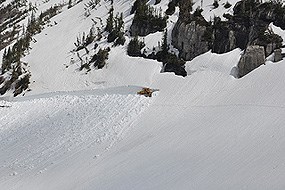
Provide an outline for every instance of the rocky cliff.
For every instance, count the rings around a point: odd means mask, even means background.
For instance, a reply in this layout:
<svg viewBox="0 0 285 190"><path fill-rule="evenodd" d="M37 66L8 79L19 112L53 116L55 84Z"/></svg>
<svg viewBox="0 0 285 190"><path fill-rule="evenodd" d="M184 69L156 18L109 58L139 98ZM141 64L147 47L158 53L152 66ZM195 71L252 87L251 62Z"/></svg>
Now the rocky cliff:
<svg viewBox="0 0 285 190"><path fill-rule="evenodd" d="M233 7L233 15L228 14L224 14L225 21L218 17L214 18L213 22L207 22L203 17L201 13L203 9L197 9L192 15L189 8L189 1L185 0L179 3L180 10L179 19L172 32L172 45L179 50L179 56L185 60L189 61L199 55L211 50L215 53L226 53L236 48L245 49L245 52L238 65L239 72L237 77L242 77L261 65L265 63L265 58L271 54L277 49L281 48L282 44L282 38L269 29L269 24L273 23L281 28L285 28L285 7L277 2L267 2L263 3L259 1L251 0L246 0L240 1ZM276 62L282 58L279 51L276 51Z"/></svg>
<svg viewBox="0 0 285 190"><path fill-rule="evenodd" d="M180 57L184 59L185 60L191 60L197 56L206 52L209 50L209 42L208 42L204 39L204 35L207 29L207 27L199 24L197 21L192 21L189 23L183 22L182 20L178 20L178 21L175 25L172 34L172 45L178 49L180 53Z"/></svg>
<svg viewBox="0 0 285 190"><path fill-rule="evenodd" d="M240 78L244 76L261 65L264 64L265 64L265 54L264 47L260 46L248 46L245 51L240 60L238 64L238 77Z"/></svg>

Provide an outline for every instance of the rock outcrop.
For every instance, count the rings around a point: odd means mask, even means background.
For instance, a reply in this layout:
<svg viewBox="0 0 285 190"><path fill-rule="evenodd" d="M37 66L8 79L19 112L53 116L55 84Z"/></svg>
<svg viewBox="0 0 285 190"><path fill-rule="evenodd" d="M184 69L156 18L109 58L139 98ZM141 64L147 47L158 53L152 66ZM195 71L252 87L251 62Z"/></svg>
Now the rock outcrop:
<svg viewBox="0 0 285 190"><path fill-rule="evenodd" d="M274 62L276 62L281 61L283 57L282 58L282 53L281 49L275 49L274 52Z"/></svg>
<svg viewBox="0 0 285 190"><path fill-rule="evenodd" d="M161 25L155 25L148 21L142 20L134 20L130 28L130 32L131 36L147 36L149 34L154 33L158 31L163 32L165 27L166 27L166 21L163 21L159 24Z"/></svg>
<svg viewBox="0 0 285 190"><path fill-rule="evenodd" d="M172 34L172 43L174 47L178 49L180 53L180 57L184 59L185 60L191 60L197 56L206 52L209 50L209 42L204 40L204 35L206 31L207 27L199 24L198 25L197 21L192 21L189 23L181 21L183 20L178 20L173 29Z"/></svg>
<svg viewBox="0 0 285 190"><path fill-rule="evenodd" d="M235 34L233 30L228 30L224 28L220 29L218 29L214 30L213 34L214 40L213 38L213 43L212 52L217 53L223 53L228 52L236 48L236 39Z"/></svg>
<svg viewBox="0 0 285 190"><path fill-rule="evenodd" d="M212 51L216 53L224 53L232 50L237 47L241 49L246 49L246 47L252 45L256 45L263 46L265 51L265 55L267 56L273 53L274 49L280 48L282 44L282 38L269 29L269 24L273 23L277 26L282 27L282 20L284 16L282 16L285 12L285 8L276 2L268 2L262 3L259 1L244 0L236 3L233 9L234 12L233 15L228 14L224 14L224 17L228 20L223 21L218 17L214 17L213 30L213 46Z"/></svg>
<svg viewBox="0 0 285 190"><path fill-rule="evenodd" d="M252 46L248 46L245 51L240 60L238 64L238 77L240 78L244 76L261 65L264 64L265 64L265 54L264 47L262 46L258 46L254 45Z"/></svg>
<svg viewBox="0 0 285 190"><path fill-rule="evenodd" d="M274 34L274 32L269 30L265 30L263 34L264 35L258 35L260 36L253 41L252 41L250 45L258 45L263 46L265 51L265 55L266 57L273 53L275 49L277 49L281 48L283 39L278 35L276 34Z"/></svg>
<svg viewBox="0 0 285 190"><path fill-rule="evenodd" d="M268 45L267 43L265 50L266 56L270 55L273 51L274 53L274 51L277 47L276 43L269 43Z"/></svg>
<svg viewBox="0 0 285 190"><path fill-rule="evenodd" d="M226 53L236 48L245 49L249 46L254 45L264 46L265 56L270 55L276 49L280 48L282 44L282 38L276 34L268 30L269 24L277 20L278 20L277 15L284 11L285 14L285 8L279 8L278 4L272 2L268 3L263 3L256 1L245 0L237 3L233 8L234 14L232 15L227 14L223 15L228 19L226 21L222 21L219 17L215 17L213 24L205 21L198 9L192 15L191 13L186 6L188 1L186 0L179 2L180 12L178 21L175 25L172 34L172 45L179 50L179 56L185 60L191 60L197 56L206 52L211 49L215 53Z"/></svg>

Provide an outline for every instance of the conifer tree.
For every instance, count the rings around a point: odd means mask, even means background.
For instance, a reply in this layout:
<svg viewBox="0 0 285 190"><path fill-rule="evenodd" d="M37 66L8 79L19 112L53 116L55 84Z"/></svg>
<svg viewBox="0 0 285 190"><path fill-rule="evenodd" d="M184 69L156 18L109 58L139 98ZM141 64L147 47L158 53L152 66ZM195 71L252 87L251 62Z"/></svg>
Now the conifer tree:
<svg viewBox="0 0 285 190"><path fill-rule="evenodd" d="M167 38L168 32L166 28L165 30L162 43L162 51L163 55L167 55L168 54L169 46L167 40Z"/></svg>
<svg viewBox="0 0 285 190"><path fill-rule="evenodd" d="M114 15L113 14L114 10L113 6L112 6L109 11L109 17L107 18L107 22L106 26L105 31L110 32L113 30Z"/></svg>
<svg viewBox="0 0 285 190"><path fill-rule="evenodd" d="M180 0L179 3L179 8L180 10L179 17L184 20L187 21L191 18L192 4L193 6L192 0Z"/></svg>
<svg viewBox="0 0 285 190"><path fill-rule="evenodd" d="M141 49L145 46L144 42L139 41L138 36L135 36L134 39L132 39L129 43L127 50L128 55L131 56L137 57L142 55L141 53Z"/></svg>
<svg viewBox="0 0 285 190"><path fill-rule="evenodd" d="M1 71L2 69L2 73L3 75L5 71L5 67L7 59L7 51L5 47L4 52L2 58L2 64Z"/></svg>
<svg viewBox="0 0 285 190"><path fill-rule="evenodd" d="M107 42L114 42L114 46L119 45L123 45L125 43L124 30L124 26L123 15L121 12L120 17L118 13L115 18L113 20L113 24L114 24L112 29L109 33L107 40Z"/></svg>
<svg viewBox="0 0 285 190"><path fill-rule="evenodd" d="M68 8L69 10L72 6L72 0L69 0L68 4Z"/></svg>
<svg viewBox="0 0 285 190"><path fill-rule="evenodd" d="M166 26L166 22L167 18L166 16L162 16L162 11L157 10L159 9L154 9L154 8L147 4L146 0L137 0L135 5L134 6L136 5L136 10L135 14L130 30L132 36L141 35L139 36L144 36L150 33L153 33L159 31L163 31L163 30Z"/></svg>

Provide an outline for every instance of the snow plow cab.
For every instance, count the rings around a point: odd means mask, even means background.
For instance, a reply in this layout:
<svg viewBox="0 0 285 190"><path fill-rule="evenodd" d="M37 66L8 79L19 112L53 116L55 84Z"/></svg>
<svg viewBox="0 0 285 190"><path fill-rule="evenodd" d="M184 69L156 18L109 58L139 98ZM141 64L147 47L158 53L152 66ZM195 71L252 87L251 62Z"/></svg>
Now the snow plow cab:
<svg viewBox="0 0 285 190"><path fill-rule="evenodd" d="M142 88L142 90L138 91L137 94L140 95L144 95L146 97L152 97L152 93L156 91L159 91L157 90L156 90L148 88Z"/></svg>

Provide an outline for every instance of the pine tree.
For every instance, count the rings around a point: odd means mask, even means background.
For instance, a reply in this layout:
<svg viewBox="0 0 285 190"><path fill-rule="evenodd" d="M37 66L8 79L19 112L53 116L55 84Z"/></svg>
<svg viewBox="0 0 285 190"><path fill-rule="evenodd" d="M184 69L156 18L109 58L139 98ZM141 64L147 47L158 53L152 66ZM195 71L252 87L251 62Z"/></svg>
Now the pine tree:
<svg viewBox="0 0 285 190"><path fill-rule="evenodd" d="M141 54L141 50L145 45L145 43L140 41L139 42L138 36L135 36L134 39L132 39L129 43L127 50L128 55L131 56L137 57L143 55Z"/></svg>
<svg viewBox="0 0 285 190"><path fill-rule="evenodd" d="M69 10L72 6L72 0L69 0L68 4L68 8Z"/></svg>
<svg viewBox="0 0 285 190"><path fill-rule="evenodd" d="M11 65L13 57L12 56L11 48L9 47L7 51L6 50L5 48L5 52L2 59L2 66L1 71L2 69L2 74L3 74L10 69L11 69Z"/></svg>
<svg viewBox="0 0 285 190"><path fill-rule="evenodd" d="M169 46L168 42L167 41L168 32L166 28L165 30L162 43L162 51L163 55L167 55L168 54Z"/></svg>
<svg viewBox="0 0 285 190"><path fill-rule="evenodd" d="M109 11L109 17L107 18L107 22L106 26L105 31L110 32L113 30L114 15L113 14L114 10L113 6L112 6Z"/></svg>
<svg viewBox="0 0 285 190"><path fill-rule="evenodd" d="M7 51L5 47L4 52L2 58L2 64L1 71L2 69L2 73L3 75L5 71L5 67L7 60Z"/></svg>
<svg viewBox="0 0 285 190"><path fill-rule="evenodd" d="M123 12L122 14L121 12L120 17L117 18L118 22L118 28L119 32L124 32L124 25L123 16Z"/></svg>
<svg viewBox="0 0 285 190"><path fill-rule="evenodd" d="M114 42L114 46L120 45L124 45L125 41L124 32L124 26L123 15L121 12L120 17L118 13L114 19L113 18L113 23L114 25L107 38L107 42Z"/></svg>
<svg viewBox="0 0 285 190"><path fill-rule="evenodd" d="M192 4L193 6L192 0L180 0L179 5L180 10L179 17L184 20L187 21L190 19L191 19Z"/></svg>
<svg viewBox="0 0 285 190"><path fill-rule="evenodd" d="M130 30L132 36L141 35L139 36L144 36L150 33L153 33L159 31L163 31L166 26L167 17L166 16L162 16L162 12L159 11L159 9L155 9L146 3L146 0L138 0L136 4L136 10L134 18Z"/></svg>

